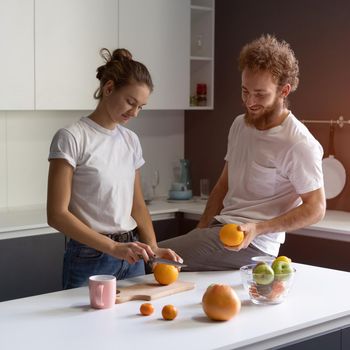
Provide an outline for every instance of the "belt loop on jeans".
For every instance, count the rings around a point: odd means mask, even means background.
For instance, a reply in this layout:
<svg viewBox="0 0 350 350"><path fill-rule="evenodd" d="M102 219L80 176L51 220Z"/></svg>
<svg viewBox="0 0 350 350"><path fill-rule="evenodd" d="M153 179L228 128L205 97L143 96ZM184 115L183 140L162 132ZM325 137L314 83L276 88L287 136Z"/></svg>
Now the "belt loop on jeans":
<svg viewBox="0 0 350 350"><path fill-rule="evenodd" d="M136 241L137 239L137 235L133 232L135 231L126 231L128 232L121 233L105 234L105 236L106 236L113 240L117 242L123 243Z"/></svg>

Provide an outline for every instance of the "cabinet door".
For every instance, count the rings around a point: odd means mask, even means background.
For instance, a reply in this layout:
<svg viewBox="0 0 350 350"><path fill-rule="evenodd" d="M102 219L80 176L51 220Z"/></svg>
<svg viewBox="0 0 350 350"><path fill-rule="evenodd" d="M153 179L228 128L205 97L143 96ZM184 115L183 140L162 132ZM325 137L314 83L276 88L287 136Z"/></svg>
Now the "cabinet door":
<svg viewBox="0 0 350 350"><path fill-rule="evenodd" d="M34 109L34 0L0 0L0 62L0 109L5 110L26 110Z"/></svg>
<svg viewBox="0 0 350 350"><path fill-rule="evenodd" d="M190 0L119 0L119 46L124 47L131 51L133 58L145 64L151 73L154 84L154 91L149 100L147 109L183 109L189 106L189 94L190 20Z"/></svg>
<svg viewBox="0 0 350 350"><path fill-rule="evenodd" d="M342 350L346 350L350 349L350 327L348 327L346 328L341 330L341 342L342 346L341 348Z"/></svg>
<svg viewBox="0 0 350 350"><path fill-rule="evenodd" d="M0 274L1 278L0 301L8 300L46 293L57 291L62 289L62 275L63 259L65 247L65 237L59 233L19 238L0 240Z"/></svg>
<svg viewBox="0 0 350 350"><path fill-rule="evenodd" d="M117 47L117 27L118 11L117 0L36 0L35 15L35 31L36 77L36 109L70 110L81 109L93 109L96 105L93 95L100 83L96 78L96 68L103 63L98 51L104 47L112 50Z"/></svg>
<svg viewBox="0 0 350 350"><path fill-rule="evenodd" d="M165 240L178 236L179 226L179 221L176 217L175 219L170 219L153 221L153 225L156 235L157 242Z"/></svg>
<svg viewBox="0 0 350 350"><path fill-rule="evenodd" d="M292 260L301 263L334 269L348 271L350 271L350 258L349 256L350 242L341 242L336 240L312 237L295 233L287 233L285 243L281 245L279 255L285 255L291 257ZM313 247L313 249L309 249L309 247Z"/></svg>
<svg viewBox="0 0 350 350"><path fill-rule="evenodd" d="M341 330L337 331L315 337L304 341L298 342L292 345L278 347L277 350L326 350L330 349L335 350L346 350L341 348Z"/></svg>

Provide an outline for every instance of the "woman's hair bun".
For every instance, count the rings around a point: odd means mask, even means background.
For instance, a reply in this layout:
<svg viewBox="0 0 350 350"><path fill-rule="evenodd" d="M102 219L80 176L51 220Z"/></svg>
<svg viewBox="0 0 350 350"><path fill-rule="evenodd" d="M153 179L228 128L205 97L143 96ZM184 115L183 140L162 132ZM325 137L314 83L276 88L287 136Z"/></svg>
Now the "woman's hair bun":
<svg viewBox="0 0 350 350"><path fill-rule="evenodd" d="M107 48L104 48L100 50L100 54L106 63L107 64L112 61L117 61L132 60L132 54L127 49L121 48L114 50L112 54L111 53Z"/></svg>
<svg viewBox="0 0 350 350"><path fill-rule="evenodd" d="M114 50L112 56L112 60L121 60L125 59L132 60L132 54L127 49L121 48L119 49Z"/></svg>
<svg viewBox="0 0 350 350"><path fill-rule="evenodd" d="M107 48L101 48L100 53L101 57L105 60L105 64L97 68L97 71L96 78L100 80L104 74L106 70L106 65L113 64L112 62L115 61L123 62L124 61L131 61L132 59L132 54L127 49L121 48L114 50L112 54L111 53Z"/></svg>

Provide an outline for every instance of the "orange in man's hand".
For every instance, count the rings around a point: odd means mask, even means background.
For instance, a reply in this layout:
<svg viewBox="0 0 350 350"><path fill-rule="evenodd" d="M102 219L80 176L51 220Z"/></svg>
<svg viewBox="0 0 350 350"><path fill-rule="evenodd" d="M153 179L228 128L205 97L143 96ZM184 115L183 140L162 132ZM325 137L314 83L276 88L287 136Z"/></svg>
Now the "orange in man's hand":
<svg viewBox="0 0 350 350"><path fill-rule="evenodd" d="M177 268L175 266L164 264L157 264L154 268L153 272L155 277L156 281L162 285L168 285L176 281L178 277L179 272Z"/></svg>
<svg viewBox="0 0 350 350"><path fill-rule="evenodd" d="M165 305L162 310L162 315L165 321L166 320L171 320L175 319L178 313L176 307L172 305L168 304L170 305Z"/></svg>
<svg viewBox="0 0 350 350"><path fill-rule="evenodd" d="M232 247L237 246L242 243L243 239L244 239L244 235L243 231L238 230L238 226L239 225L231 223L233 224L225 224L221 229L219 234L221 242L226 245Z"/></svg>
<svg viewBox="0 0 350 350"><path fill-rule="evenodd" d="M147 316L151 315L154 311L154 306L150 303L143 303L140 307L140 313L145 316Z"/></svg>

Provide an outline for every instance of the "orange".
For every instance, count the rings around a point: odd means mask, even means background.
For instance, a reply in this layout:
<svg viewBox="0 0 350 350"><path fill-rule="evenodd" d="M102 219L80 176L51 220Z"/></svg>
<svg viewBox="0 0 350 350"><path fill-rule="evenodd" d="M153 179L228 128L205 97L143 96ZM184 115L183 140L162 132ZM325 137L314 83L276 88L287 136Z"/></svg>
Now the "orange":
<svg viewBox="0 0 350 350"><path fill-rule="evenodd" d="M179 272L177 268L175 266L164 264L157 264L154 268L153 272L156 280L159 284L164 285L168 285L176 281L178 277Z"/></svg>
<svg viewBox="0 0 350 350"><path fill-rule="evenodd" d="M229 285L223 284L211 284L207 289L204 294L202 298L202 304L203 310L208 317L213 320L220 321L226 321L230 319L239 313L241 308L241 301L236 293Z"/></svg>
<svg viewBox="0 0 350 350"><path fill-rule="evenodd" d="M165 320L171 320L175 319L178 313L176 307L170 304L169 305L165 305L162 310L162 315Z"/></svg>
<svg viewBox="0 0 350 350"><path fill-rule="evenodd" d="M293 262L292 261L289 257L285 256L278 256L274 261L274 262L277 261L283 261L289 263Z"/></svg>
<svg viewBox="0 0 350 350"><path fill-rule="evenodd" d="M151 315L154 311L154 306L150 303L143 303L140 307L140 313L145 316L147 316Z"/></svg>
<svg viewBox="0 0 350 350"><path fill-rule="evenodd" d="M223 244L231 247L238 246L243 240L244 239L244 235L243 231L238 230L238 226L239 225L231 223L233 224L225 224L221 229L219 235L220 239Z"/></svg>

